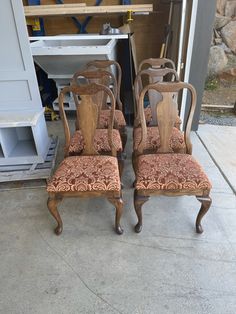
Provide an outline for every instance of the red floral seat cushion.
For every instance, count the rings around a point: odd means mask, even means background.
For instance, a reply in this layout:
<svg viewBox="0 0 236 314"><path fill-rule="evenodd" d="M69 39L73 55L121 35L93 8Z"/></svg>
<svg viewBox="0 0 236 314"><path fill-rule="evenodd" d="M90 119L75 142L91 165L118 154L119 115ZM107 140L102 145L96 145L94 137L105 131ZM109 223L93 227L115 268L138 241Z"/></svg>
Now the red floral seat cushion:
<svg viewBox="0 0 236 314"><path fill-rule="evenodd" d="M139 190L164 190L168 191L179 190L211 190L211 184L208 178L199 164L191 155L185 154L152 154L148 155L143 155L138 158L136 189Z"/></svg>
<svg viewBox="0 0 236 314"><path fill-rule="evenodd" d="M118 166L117 160L115 157L107 156L73 156L65 158L62 162L55 173L49 181L47 187L47 192L67 192L100 191L120 191L120 182Z"/></svg>
<svg viewBox="0 0 236 314"><path fill-rule="evenodd" d="M108 109L106 110L101 110L99 120L99 126L102 128L107 128L108 126L109 121L110 117L110 110ZM126 122L122 111L120 110L115 110L115 121L116 121L119 128L124 127L126 126Z"/></svg>
<svg viewBox="0 0 236 314"><path fill-rule="evenodd" d="M145 108L144 111L146 123L149 124L152 120L152 114L151 109L149 106Z"/></svg>
<svg viewBox="0 0 236 314"><path fill-rule="evenodd" d="M184 136L182 132L176 128L173 128L172 134L170 140L170 146L174 152L184 152L186 147L184 139ZM160 136L158 127L147 127L147 138L146 149L151 150L155 150L160 147ZM141 128L137 128L135 129L134 130L134 150L137 150L140 142L142 133Z"/></svg>
<svg viewBox="0 0 236 314"><path fill-rule="evenodd" d="M95 149L99 152L110 152L111 150L108 140L108 130L106 129L97 129L95 133L94 140L94 145ZM72 136L69 148L69 154L80 154L82 151L84 147L84 142L81 130L77 130ZM116 151L122 151L122 142L121 140L119 131L115 129L113 129L113 143L115 147Z"/></svg>
<svg viewBox="0 0 236 314"><path fill-rule="evenodd" d="M152 114L151 107L149 106L144 109L145 119L147 124L150 124L152 120ZM181 125L182 121L178 115L175 122L175 127L179 129L180 125Z"/></svg>

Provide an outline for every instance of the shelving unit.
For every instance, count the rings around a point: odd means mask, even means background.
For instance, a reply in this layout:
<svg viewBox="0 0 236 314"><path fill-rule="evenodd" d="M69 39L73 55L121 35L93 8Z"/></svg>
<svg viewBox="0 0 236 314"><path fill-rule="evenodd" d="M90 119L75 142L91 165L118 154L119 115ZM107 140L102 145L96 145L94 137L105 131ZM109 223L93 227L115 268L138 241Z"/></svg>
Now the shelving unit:
<svg viewBox="0 0 236 314"><path fill-rule="evenodd" d="M13 116L9 115L9 112L5 112L1 113L0 126L0 165L12 165L19 164L40 163L44 162L45 157L47 153L50 144L50 140L45 143L42 139L42 136L47 139L47 133L42 126L44 123L44 119L43 110L40 112L24 112L24 117L22 117L23 113L21 112L15 112Z"/></svg>
<svg viewBox="0 0 236 314"><path fill-rule="evenodd" d="M13 169L17 165L33 164L44 163L51 141L48 135L42 106L31 52L29 44L22 2L17 0L2 0L0 14L1 23L8 26L0 29L0 38L2 43L0 51L0 180L1 182L2 171L5 166ZM25 179L22 172L22 180Z"/></svg>
<svg viewBox="0 0 236 314"><path fill-rule="evenodd" d="M106 13L113 14L125 14L129 11L143 13L149 13L153 11L153 4L148 4L126 5L110 5L104 6L106 5L96 6L87 6L84 3L80 4L49 5L33 6L24 6L25 17L44 16L62 16L85 15L95 15L108 14Z"/></svg>

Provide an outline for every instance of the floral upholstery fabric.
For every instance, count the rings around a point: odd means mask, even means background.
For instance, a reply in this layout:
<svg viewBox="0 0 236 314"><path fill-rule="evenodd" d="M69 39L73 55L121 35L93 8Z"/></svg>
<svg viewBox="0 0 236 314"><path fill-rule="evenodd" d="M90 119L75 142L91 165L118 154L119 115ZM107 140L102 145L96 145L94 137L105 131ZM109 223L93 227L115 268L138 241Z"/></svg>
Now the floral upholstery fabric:
<svg viewBox="0 0 236 314"><path fill-rule="evenodd" d="M111 150L108 140L108 130L106 129L97 129L95 133L94 140L94 145L95 149L99 152L110 152ZM84 147L84 142L81 130L77 130L72 136L69 148L69 154L73 155L74 154L80 154L82 151ZM113 143L116 149L116 151L122 151L122 143L119 131L115 129L113 129Z"/></svg>
<svg viewBox="0 0 236 314"><path fill-rule="evenodd" d="M136 189L139 190L171 190L210 190L212 185L204 172L202 168L195 159L191 155L185 154L151 154L149 155L143 155L138 158L137 176Z"/></svg>
<svg viewBox="0 0 236 314"><path fill-rule="evenodd" d="M107 128L108 126L110 115L110 110L108 109L106 110L101 110L99 120L99 126L102 128ZM122 111L118 110L115 110L115 121L116 121L119 128L124 127L126 126L126 122Z"/></svg>
<svg viewBox="0 0 236 314"><path fill-rule="evenodd" d="M160 138L159 131L158 127L147 127L147 138L146 149L151 150L155 150L160 147ZM184 150L186 147L183 134L181 131L176 128L173 128L172 134L170 138L170 146L174 152L179 152L180 150ZM139 144L141 140L141 128L137 128L135 129L134 130L134 150L137 150Z"/></svg>
<svg viewBox="0 0 236 314"><path fill-rule="evenodd" d="M115 157L107 156L72 156L64 159L49 182L47 186L47 192L63 192L104 191L120 191L120 182L118 166L117 160Z"/></svg>
<svg viewBox="0 0 236 314"><path fill-rule="evenodd" d="M151 107L149 106L144 109L145 118L147 125L152 121L152 114ZM177 128L179 128L182 122L182 121L179 116L176 118L175 125L173 125Z"/></svg>
<svg viewBox="0 0 236 314"><path fill-rule="evenodd" d="M149 124L152 120L152 114L151 109L149 106L145 108L144 111L146 123Z"/></svg>

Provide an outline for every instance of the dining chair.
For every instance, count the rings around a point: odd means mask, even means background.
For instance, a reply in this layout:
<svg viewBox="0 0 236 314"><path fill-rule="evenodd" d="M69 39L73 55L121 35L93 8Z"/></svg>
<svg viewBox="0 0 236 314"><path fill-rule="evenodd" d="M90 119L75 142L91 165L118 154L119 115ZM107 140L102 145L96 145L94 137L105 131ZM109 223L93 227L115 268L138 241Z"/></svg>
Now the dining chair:
<svg viewBox="0 0 236 314"><path fill-rule="evenodd" d="M149 200L150 196L159 195L172 196L191 195L195 196L201 203L201 207L196 219L196 232L201 233L204 231L200 221L207 212L211 204L210 191L212 186L207 176L201 166L192 155L192 146L190 136L192 121L196 105L196 92L193 86L189 84L181 82L167 83L159 83L147 85L143 90L139 98L139 108L142 108L145 95L150 90L161 93L162 97L162 101L157 104L156 112L160 137L160 144L157 148L155 153L150 154L146 152L147 130L144 114L141 115L141 120L142 136L138 148L138 155L135 176L136 174L134 197L134 206L138 218L138 222L135 227L135 230L138 234L142 229L142 205ZM188 90L191 96L190 109L188 114L186 128L184 132L184 138L186 149L186 153L177 153L173 151L170 141L174 124L178 113L176 104L173 100L172 92L179 93L184 89Z"/></svg>
<svg viewBox="0 0 236 314"><path fill-rule="evenodd" d="M157 76L165 78L165 76L169 75L169 78L173 84L173 82L178 82L178 76L175 70L167 68L161 69L155 69L141 70L136 77L134 84L134 89L137 106L137 116L135 126L133 130L133 148L132 159L134 171L136 171L137 165L137 157L139 156L138 147L140 142L142 138L142 129L140 125L140 116L143 115L147 126L147 134L146 145L145 149L150 153L155 152L161 146L160 134L158 126L158 118L156 112L157 108L157 104L162 101L162 94L154 90L150 90L146 93L148 100L152 95L151 101L153 121L156 124L152 123L151 125L147 123L147 118L144 106L139 106L139 100L141 92L139 88L143 88L143 79L146 78L152 82ZM170 140L170 145L174 152L181 153L186 152L186 147L184 138L184 134L179 128L179 117L177 116L176 120L172 129ZM171 91L171 88L169 92L176 107L178 106L176 99L177 96L175 91Z"/></svg>
<svg viewBox="0 0 236 314"><path fill-rule="evenodd" d="M93 83L82 86L69 86L62 89L59 96L59 104L60 116L62 120L65 134L65 157L56 170L48 182L47 187L47 191L49 195L47 204L50 212L57 222L57 226L54 231L57 235L61 234L63 227L62 220L57 208L62 199L68 197L79 197L83 198L96 197L104 197L114 205L116 209L115 228L117 234L122 234L123 230L120 224L120 220L123 209L123 204L120 178L115 146L113 142L113 129L115 105L115 99L113 94L110 89L100 84ZM94 139L96 131L98 116L98 107L93 101L93 96L102 91L106 92L109 96L111 100L111 107L107 131L108 141L110 147L111 155L101 155L94 144ZM69 156L69 149L71 141L71 136L69 126L64 108L64 101L66 93L72 93L75 95L80 96L81 100L78 108L80 129L82 133L84 144L81 154L78 156Z"/></svg>

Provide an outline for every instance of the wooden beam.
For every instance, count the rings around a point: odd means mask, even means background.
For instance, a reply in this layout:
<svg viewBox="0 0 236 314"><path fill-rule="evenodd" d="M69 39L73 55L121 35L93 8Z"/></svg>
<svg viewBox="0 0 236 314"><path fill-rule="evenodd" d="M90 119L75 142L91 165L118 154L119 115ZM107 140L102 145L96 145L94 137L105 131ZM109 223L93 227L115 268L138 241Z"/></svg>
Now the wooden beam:
<svg viewBox="0 0 236 314"><path fill-rule="evenodd" d="M139 12L148 13L153 11L153 4L129 5L119 5L97 6L87 6L83 4L65 4L63 5L52 5L30 6L25 6L24 9L26 17L39 16L64 16L85 15L89 15L112 14L126 14L130 10L133 12Z"/></svg>
<svg viewBox="0 0 236 314"><path fill-rule="evenodd" d="M85 7L86 5L86 3L73 3L71 4L61 4L43 5L39 5L41 6L36 5L28 6L24 6L24 10L27 11L33 11L37 12L37 11L54 9L57 10L57 8L64 8L64 9L68 8L72 8Z"/></svg>

